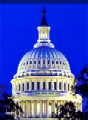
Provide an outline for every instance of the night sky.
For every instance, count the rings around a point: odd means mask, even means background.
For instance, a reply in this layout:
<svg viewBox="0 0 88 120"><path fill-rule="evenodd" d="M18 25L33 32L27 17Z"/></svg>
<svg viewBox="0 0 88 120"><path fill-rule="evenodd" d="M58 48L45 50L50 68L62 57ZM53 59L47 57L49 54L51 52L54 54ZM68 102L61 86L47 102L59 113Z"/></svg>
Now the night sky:
<svg viewBox="0 0 88 120"><path fill-rule="evenodd" d="M88 41L87 43L88 35L88 23L87 25L88 19L88 15L87 17L88 11L88 5L86 4L56 4L58 5L52 4L25 4L1 4L0 7L0 83L4 83L7 84L10 94L11 92L11 86L10 82L17 70L18 65L20 61L24 54L32 49L34 44L37 42L38 35L37 28L40 25L42 13L41 12L42 7L45 6L47 13L46 15L47 21L51 28L50 37L55 46L55 48L62 52L66 57L68 60L70 64L71 68L73 74L76 75L79 73L83 66L85 66L88 62Z"/></svg>

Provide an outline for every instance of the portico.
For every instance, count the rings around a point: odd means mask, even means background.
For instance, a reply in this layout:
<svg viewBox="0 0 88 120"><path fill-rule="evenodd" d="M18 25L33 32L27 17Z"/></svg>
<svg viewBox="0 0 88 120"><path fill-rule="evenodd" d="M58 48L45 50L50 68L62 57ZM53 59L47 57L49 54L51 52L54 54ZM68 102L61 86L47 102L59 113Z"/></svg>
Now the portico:
<svg viewBox="0 0 88 120"><path fill-rule="evenodd" d="M52 112L56 113L56 104L59 106L64 104L66 102L71 100L69 99L67 100L63 99L65 100L60 99L62 100L58 100L58 98L56 99L56 97L48 97L48 99L44 97L41 98L43 99L36 97L38 98L33 98L37 100L31 100L25 99L27 100L19 100L18 102L19 106L21 106L23 110L24 114L22 116L19 112L20 119L21 117L24 118L45 118L43 117L47 118L51 118L52 116ZM73 99L75 105L77 109L77 110L81 109L81 103L80 102L76 100L76 98L74 98L74 101ZM59 113L61 111L58 111L58 115ZM55 98L56 100L54 100Z"/></svg>

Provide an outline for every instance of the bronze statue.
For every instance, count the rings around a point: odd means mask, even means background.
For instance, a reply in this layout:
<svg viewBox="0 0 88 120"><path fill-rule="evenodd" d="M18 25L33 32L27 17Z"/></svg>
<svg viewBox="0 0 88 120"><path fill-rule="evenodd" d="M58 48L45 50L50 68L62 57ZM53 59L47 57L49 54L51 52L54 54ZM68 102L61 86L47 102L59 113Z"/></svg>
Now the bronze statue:
<svg viewBox="0 0 88 120"><path fill-rule="evenodd" d="M45 16L46 12L45 6L44 8L43 6L42 12L43 16Z"/></svg>
<svg viewBox="0 0 88 120"><path fill-rule="evenodd" d="M46 23L46 18L45 14L46 16L46 11L45 7L43 7L42 12L42 17L41 26L48 26L47 21Z"/></svg>

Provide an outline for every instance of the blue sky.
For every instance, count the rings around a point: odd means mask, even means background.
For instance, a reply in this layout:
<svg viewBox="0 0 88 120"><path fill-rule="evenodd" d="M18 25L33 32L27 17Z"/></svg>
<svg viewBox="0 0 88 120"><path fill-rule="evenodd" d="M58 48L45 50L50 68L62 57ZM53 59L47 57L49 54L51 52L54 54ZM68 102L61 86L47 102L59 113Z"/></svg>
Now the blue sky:
<svg viewBox="0 0 88 120"><path fill-rule="evenodd" d="M51 28L50 36L52 43L54 43L56 49L57 49L63 53L67 58L70 64L72 72L76 75L79 73L83 66L85 66L88 62L88 41L87 43L88 35L88 23L87 25L88 19L88 15L87 17L88 11L88 5L86 4L1 4L0 7L0 12L1 10L0 17L0 34L0 82L3 83L7 84L9 88L9 92L11 92L11 86L10 82L17 70L18 65L21 59L26 52L31 50L36 42L38 37L37 27L40 25L41 19L41 10L43 6L45 6L47 13L46 15L47 21Z"/></svg>

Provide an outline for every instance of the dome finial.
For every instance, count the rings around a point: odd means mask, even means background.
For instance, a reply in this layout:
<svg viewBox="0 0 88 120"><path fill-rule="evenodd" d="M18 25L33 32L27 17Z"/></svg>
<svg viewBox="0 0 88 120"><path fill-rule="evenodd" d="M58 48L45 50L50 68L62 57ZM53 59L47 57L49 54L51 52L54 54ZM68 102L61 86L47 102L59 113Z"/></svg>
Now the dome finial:
<svg viewBox="0 0 88 120"><path fill-rule="evenodd" d="M43 16L47 15L46 14L46 10L45 7L43 7L42 12Z"/></svg>
<svg viewBox="0 0 88 120"><path fill-rule="evenodd" d="M43 7L42 12L42 19L40 27L41 26L48 26L47 21L46 23L46 18L45 14L46 16L46 11L45 7Z"/></svg>

